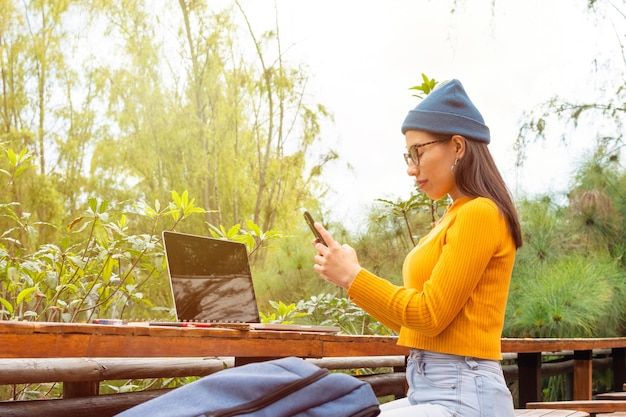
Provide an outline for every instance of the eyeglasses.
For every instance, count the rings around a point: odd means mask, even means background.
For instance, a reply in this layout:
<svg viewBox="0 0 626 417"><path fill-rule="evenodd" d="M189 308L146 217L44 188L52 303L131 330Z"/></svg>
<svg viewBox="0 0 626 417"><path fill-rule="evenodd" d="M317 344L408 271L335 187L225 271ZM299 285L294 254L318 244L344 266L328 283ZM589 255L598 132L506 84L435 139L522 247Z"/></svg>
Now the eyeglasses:
<svg viewBox="0 0 626 417"><path fill-rule="evenodd" d="M413 165L418 166L420 165L420 158L421 154L419 152L419 148L432 144L436 143L445 142L440 140L428 142L426 143L413 145L408 149L408 153L404 153L404 158L407 165L410 165L411 162Z"/></svg>

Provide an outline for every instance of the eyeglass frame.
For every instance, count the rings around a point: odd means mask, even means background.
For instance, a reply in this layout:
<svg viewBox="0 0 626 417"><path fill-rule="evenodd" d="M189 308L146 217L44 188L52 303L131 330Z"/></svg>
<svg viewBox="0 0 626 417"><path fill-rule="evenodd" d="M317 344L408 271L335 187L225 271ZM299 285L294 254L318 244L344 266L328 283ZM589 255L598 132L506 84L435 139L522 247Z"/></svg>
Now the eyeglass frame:
<svg viewBox="0 0 626 417"><path fill-rule="evenodd" d="M432 144L438 143L442 143L451 140L451 137L443 140L436 140L428 142L421 144L415 144L411 146L408 150L408 152L403 154L407 166L410 165L410 161L416 167L420 165L420 159L421 155L419 153L419 148ZM415 159L412 154L415 151Z"/></svg>

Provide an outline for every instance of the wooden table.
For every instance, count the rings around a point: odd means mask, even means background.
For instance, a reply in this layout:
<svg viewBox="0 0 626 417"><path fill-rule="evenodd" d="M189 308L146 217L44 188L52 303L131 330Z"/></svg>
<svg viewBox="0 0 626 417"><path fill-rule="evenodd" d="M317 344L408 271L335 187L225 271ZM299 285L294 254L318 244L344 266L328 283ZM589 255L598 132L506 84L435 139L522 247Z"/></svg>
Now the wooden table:
<svg viewBox="0 0 626 417"><path fill-rule="evenodd" d="M397 345L397 337L369 336L350 336L315 332L247 331L218 328L151 327L145 326L48 323L35 322L0 322L0 358L100 357L175 357L230 356L243 360L256 358L293 356L315 358L323 357L408 355L409 349Z"/></svg>
<svg viewBox="0 0 626 417"><path fill-rule="evenodd" d="M154 327L121 325L117 326L106 325L0 321L0 358L139 357L191 357L230 356L235 357L235 365L270 358L293 356L310 358L333 357L408 355L410 349L397 345L397 337L375 336L358 336L309 332L255 331L209 328ZM502 351L517 353L519 372L519 403L522 408L528 402L541 401L541 352L573 351L575 360L574 371L574 400L592 399L592 350L597 349L611 349L613 356L614 388L618 392L626 381L626 338L574 339L506 339L502 340Z"/></svg>

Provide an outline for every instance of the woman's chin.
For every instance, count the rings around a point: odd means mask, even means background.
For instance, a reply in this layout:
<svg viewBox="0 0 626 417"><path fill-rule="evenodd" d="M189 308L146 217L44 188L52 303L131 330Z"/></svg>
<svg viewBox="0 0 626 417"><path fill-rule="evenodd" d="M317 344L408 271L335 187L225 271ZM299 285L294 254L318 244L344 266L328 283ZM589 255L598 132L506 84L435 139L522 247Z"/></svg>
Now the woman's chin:
<svg viewBox="0 0 626 417"><path fill-rule="evenodd" d="M438 193L434 193L426 191L424 191L425 193L428 197L429 198L434 201L441 199L443 196Z"/></svg>

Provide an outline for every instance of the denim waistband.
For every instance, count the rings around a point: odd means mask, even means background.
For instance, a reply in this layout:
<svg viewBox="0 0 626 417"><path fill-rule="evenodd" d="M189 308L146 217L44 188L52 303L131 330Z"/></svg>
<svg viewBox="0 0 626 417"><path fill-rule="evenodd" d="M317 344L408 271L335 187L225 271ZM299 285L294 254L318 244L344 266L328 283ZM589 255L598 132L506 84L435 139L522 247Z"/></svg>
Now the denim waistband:
<svg viewBox="0 0 626 417"><path fill-rule="evenodd" d="M500 362L495 360L482 359L468 356L463 356L436 352L412 348L409 355L408 360L414 363L419 370L423 370L424 364L431 363L461 363L467 365L468 369L476 370L480 369L493 372L498 374L502 374L502 368Z"/></svg>

